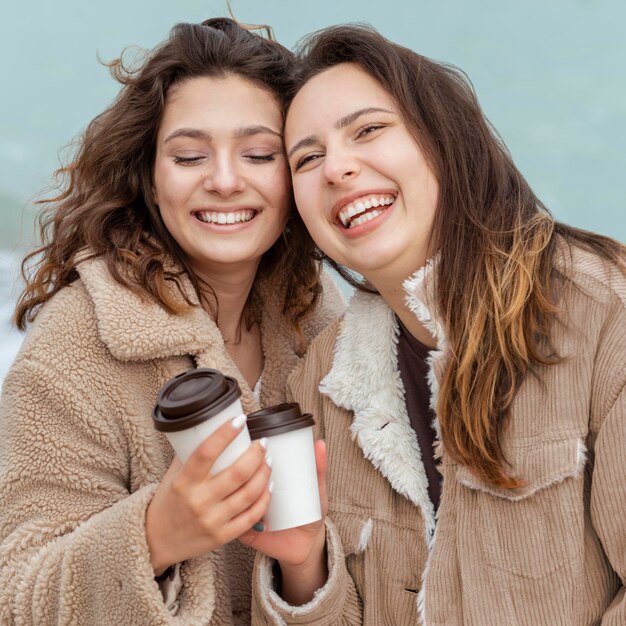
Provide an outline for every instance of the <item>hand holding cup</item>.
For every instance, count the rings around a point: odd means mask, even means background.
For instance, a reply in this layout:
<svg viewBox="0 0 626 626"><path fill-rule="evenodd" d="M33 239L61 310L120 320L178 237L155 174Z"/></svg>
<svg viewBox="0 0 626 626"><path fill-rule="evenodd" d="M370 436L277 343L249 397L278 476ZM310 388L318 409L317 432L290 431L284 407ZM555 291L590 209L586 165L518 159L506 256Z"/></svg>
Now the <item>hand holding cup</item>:
<svg viewBox="0 0 626 626"><path fill-rule="evenodd" d="M216 474L210 472L216 461L241 432L245 423L245 418L235 418L234 422L223 424L195 449L184 464L176 457L158 487L146 512L146 537L155 574L160 574L170 565L199 556L230 542L263 517L270 502L269 483L270 469L266 460L266 452L261 442L255 442L231 465Z"/></svg>

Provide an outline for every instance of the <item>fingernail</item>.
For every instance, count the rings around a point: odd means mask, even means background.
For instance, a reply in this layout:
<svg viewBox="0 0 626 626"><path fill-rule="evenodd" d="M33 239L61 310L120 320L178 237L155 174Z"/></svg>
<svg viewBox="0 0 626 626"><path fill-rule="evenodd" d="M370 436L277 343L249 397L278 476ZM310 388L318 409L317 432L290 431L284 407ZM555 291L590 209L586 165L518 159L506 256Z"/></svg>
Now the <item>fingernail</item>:
<svg viewBox="0 0 626 626"><path fill-rule="evenodd" d="M264 437L259 440L259 444L263 449L267 449L268 441L269 440L265 437Z"/></svg>
<svg viewBox="0 0 626 626"><path fill-rule="evenodd" d="M242 414L233 419L231 422L232 427L237 430L239 429L245 424L246 420L246 415Z"/></svg>
<svg viewBox="0 0 626 626"><path fill-rule="evenodd" d="M265 457L266 463L271 469L273 461L272 457L268 455L268 456Z"/></svg>
<svg viewBox="0 0 626 626"><path fill-rule="evenodd" d="M252 526L252 529L257 532L262 532L264 529L264 525L262 522L258 522Z"/></svg>
<svg viewBox="0 0 626 626"><path fill-rule="evenodd" d="M268 490L270 494L273 492L274 486L274 481L270 481L268 486Z"/></svg>

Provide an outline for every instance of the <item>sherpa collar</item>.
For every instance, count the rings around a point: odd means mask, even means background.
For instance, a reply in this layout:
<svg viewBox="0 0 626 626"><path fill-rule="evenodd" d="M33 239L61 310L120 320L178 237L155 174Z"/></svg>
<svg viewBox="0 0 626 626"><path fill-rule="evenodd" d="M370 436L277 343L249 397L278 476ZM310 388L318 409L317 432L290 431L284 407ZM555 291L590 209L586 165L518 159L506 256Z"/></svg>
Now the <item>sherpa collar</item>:
<svg viewBox="0 0 626 626"><path fill-rule="evenodd" d="M110 274L105 261L99 257L80 262L77 268L82 281L94 304L99 333L102 340L115 358L122 360L147 360L187 354L194 354L211 346L222 344L222 338L216 326L200 306L194 306L187 313L175 315L169 313L157 304L142 297L119 284ZM185 279L184 286L193 303L198 302L189 281Z"/></svg>
<svg viewBox="0 0 626 626"><path fill-rule="evenodd" d="M320 391L331 398L334 403L355 413L351 429L354 437L367 459L387 478L393 489L413 502L422 512L429 545L435 526L434 507L428 496L428 484L419 447L406 410L403 384L397 364L398 323L393 311L380 296L356 291L349 305L337 341L332 368L320 384ZM433 273L435 263L431 261L404 282L407 304L420 321L431 331L438 343L438 349L431 355L431 360L442 358L441 348L446 344L442 326L431 308L434 301ZM436 378L432 372L437 369L431 361L429 379L432 395L436 395Z"/></svg>

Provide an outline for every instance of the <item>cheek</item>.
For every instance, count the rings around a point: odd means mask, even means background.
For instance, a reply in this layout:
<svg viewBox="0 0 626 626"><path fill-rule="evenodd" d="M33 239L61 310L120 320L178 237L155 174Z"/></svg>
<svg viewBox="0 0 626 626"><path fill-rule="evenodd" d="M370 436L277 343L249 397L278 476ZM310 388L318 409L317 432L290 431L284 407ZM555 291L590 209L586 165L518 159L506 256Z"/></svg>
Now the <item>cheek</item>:
<svg viewBox="0 0 626 626"><path fill-rule="evenodd" d="M294 195L297 208L303 220L310 230L309 223L313 224L322 214L322 206L319 200L319 192L314 180L313 176L301 175L303 176L296 176L293 182Z"/></svg>

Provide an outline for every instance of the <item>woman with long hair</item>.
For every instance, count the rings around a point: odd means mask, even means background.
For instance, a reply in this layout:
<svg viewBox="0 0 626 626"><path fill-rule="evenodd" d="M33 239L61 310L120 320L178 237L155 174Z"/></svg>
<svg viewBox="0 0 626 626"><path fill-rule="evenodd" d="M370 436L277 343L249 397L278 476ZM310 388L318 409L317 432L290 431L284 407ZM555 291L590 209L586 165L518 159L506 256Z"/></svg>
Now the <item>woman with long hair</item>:
<svg viewBox="0 0 626 626"><path fill-rule="evenodd" d="M5 624L249 624L253 550L234 540L260 521L270 500L269 467L262 444L255 443L231 467L214 476L209 471L216 457L242 429L241 420L222 426L182 465L164 436L153 428L151 414L160 386L171 377L193 367L216 368L238 380L245 413L284 400L286 375L298 362L311 339L343 309L339 293L321 273L319 260L295 209L283 145L283 96L291 88L294 56L277 42L221 17L198 24L181 24L134 69L121 60L111 63L112 74L123 84L116 101L86 127L71 163L61 170L63 185L60 195L47 201L41 220L42 245L24 260L25 289L15 311L16 325L29 331L4 384L0 410L0 623Z"/></svg>
<svg viewBox="0 0 626 626"><path fill-rule="evenodd" d="M328 517L303 536L298 550L258 558L255 611L262 623L475 625L626 624L626 391L626 304L625 247L617 241L558 223L531 190L482 112L467 78L455 68L428 59L391 42L368 27L339 26L311 35L303 49L300 74L287 115L285 136L297 207L316 244L357 289L343 318L320 334L288 382L291 396L315 416L328 450Z"/></svg>

